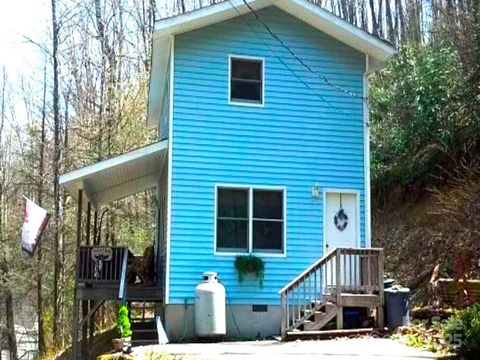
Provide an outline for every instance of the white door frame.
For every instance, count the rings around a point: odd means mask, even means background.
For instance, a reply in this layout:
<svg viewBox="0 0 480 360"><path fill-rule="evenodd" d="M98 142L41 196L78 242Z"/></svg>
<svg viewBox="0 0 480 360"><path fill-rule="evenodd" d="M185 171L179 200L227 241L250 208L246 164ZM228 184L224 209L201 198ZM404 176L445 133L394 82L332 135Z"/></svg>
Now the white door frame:
<svg viewBox="0 0 480 360"><path fill-rule="evenodd" d="M326 220L327 222L326 211L326 199L327 193L334 193L341 194L339 193L352 194L356 194L356 241L355 246L358 247L361 242L360 235L361 235L360 228L361 230L360 223L360 190L353 189L331 188L324 188L322 193L323 201L323 251L322 258L326 253L327 227Z"/></svg>

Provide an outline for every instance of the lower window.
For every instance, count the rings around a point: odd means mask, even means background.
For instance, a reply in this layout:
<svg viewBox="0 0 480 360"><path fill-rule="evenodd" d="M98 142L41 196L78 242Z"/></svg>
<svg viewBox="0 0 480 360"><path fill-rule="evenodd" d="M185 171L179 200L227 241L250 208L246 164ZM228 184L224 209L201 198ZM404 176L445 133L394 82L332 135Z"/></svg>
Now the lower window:
<svg viewBox="0 0 480 360"><path fill-rule="evenodd" d="M285 193L283 189L268 189L247 187L243 188L225 187L218 187L216 199L216 252L247 253L253 252L264 253L283 254L285 250L285 221L284 217L285 209Z"/></svg>

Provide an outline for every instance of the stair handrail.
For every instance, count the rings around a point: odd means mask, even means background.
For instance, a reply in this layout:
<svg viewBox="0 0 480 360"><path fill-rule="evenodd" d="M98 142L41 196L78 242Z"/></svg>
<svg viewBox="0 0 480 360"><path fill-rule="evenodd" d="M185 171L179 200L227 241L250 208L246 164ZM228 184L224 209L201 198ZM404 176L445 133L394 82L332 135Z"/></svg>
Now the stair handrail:
<svg viewBox="0 0 480 360"><path fill-rule="evenodd" d="M282 320L281 327L282 339L286 336L287 332L299 328L304 329L305 324L309 324L308 328L315 331L321 327L311 326L312 316L330 301L342 308L343 302L342 298L343 294L374 294L378 295L377 320L379 327L383 326L383 305L384 301L383 286L383 275L384 259L383 248L367 248L339 247L333 249L303 271L278 292L280 296L282 312ZM342 319L337 310L337 326L342 327Z"/></svg>
<svg viewBox="0 0 480 360"><path fill-rule="evenodd" d="M126 247L124 250L122 265L121 270L121 276L119 285L119 289L118 296L119 300L123 300L125 299L126 289L125 282L126 284L126 277L128 269L128 250Z"/></svg>
<svg viewBox="0 0 480 360"><path fill-rule="evenodd" d="M278 292L279 295L283 295L285 294L296 286L297 286L300 281L309 274L324 265L334 257L340 248L334 248L322 257L316 261L291 281Z"/></svg>

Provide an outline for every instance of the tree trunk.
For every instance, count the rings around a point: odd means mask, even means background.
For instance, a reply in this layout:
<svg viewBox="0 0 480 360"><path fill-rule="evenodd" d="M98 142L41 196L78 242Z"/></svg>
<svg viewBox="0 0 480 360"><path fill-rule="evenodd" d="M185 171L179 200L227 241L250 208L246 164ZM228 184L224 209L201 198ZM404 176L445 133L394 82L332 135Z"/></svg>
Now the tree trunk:
<svg viewBox="0 0 480 360"><path fill-rule="evenodd" d="M391 4L390 5L390 0L386 0L386 13L387 29L387 33L388 39L390 42L394 44L396 39L395 40L395 35L393 22Z"/></svg>
<svg viewBox="0 0 480 360"><path fill-rule="evenodd" d="M377 30L378 36L382 37L384 36L383 27L383 4L384 0L380 0L378 0L379 8L378 7L377 26ZM385 1L389 1L387 0L385 0Z"/></svg>
<svg viewBox="0 0 480 360"><path fill-rule="evenodd" d="M58 55L59 33L59 26L57 20L56 0L51 0L52 14L52 26L53 30L52 35L53 49L52 53L53 63L53 105L54 127L54 143L53 166L53 191L54 213L54 274L53 295L54 299L53 318L53 333L54 345L59 346L62 335L58 332L60 327L59 320L59 278L62 264L60 259L59 238L60 226L59 222L60 218L59 178L60 154L60 127L59 104L59 70Z"/></svg>
<svg viewBox="0 0 480 360"><path fill-rule="evenodd" d="M400 40L405 38L405 31L406 33L405 25L405 17L402 0L397 0L398 9L397 16L397 21L399 26L398 29L397 40L398 38L400 43Z"/></svg>
<svg viewBox="0 0 480 360"><path fill-rule="evenodd" d="M10 352L10 360L18 360L17 349L16 339L14 325L14 317L13 298L11 290L7 288L5 291L6 314L7 326L7 333L8 345Z"/></svg>
<svg viewBox="0 0 480 360"><path fill-rule="evenodd" d="M378 27L377 18L375 10L375 4L374 0L369 0L370 9L371 13L372 21L372 34L376 36L378 36Z"/></svg>
<svg viewBox="0 0 480 360"><path fill-rule="evenodd" d="M39 356L42 357L45 353L46 348L45 345L44 331L43 314L42 310L43 308L42 281L43 268L42 267L42 243L40 240L37 244L37 310L38 332L38 348ZM37 196L38 205L41 207L43 204L43 193L44 161L44 155L46 131L46 75L47 71L45 65L44 72L43 97L41 129L41 135L39 153L38 181Z"/></svg>
<svg viewBox="0 0 480 360"><path fill-rule="evenodd" d="M367 30L368 28L368 24L366 18L366 9L365 0L360 0L360 26L363 30Z"/></svg>

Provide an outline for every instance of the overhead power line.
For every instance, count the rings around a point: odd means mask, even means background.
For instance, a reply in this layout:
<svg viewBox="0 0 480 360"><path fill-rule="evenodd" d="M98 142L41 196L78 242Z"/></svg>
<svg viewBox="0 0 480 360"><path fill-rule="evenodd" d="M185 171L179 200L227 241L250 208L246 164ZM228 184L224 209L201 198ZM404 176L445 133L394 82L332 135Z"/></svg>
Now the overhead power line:
<svg viewBox="0 0 480 360"><path fill-rule="evenodd" d="M251 7L246 0L243 0L244 3L248 8L254 15L257 20L259 21L272 37L278 41L300 64L310 72L315 75L319 77L329 86L333 88L350 96L362 99L363 101L367 100L362 96L331 82L325 74L314 70L309 65L293 52L293 51L278 35L274 33L266 23L261 19L256 10ZM238 11L234 4L229 0L230 4Z"/></svg>
<svg viewBox="0 0 480 360"><path fill-rule="evenodd" d="M281 64L300 82L315 95L321 100L326 103L332 108L341 112L347 117L348 116L343 109L338 107L316 91L315 89L311 87L309 83L304 80L284 61L283 57L278 54L271 44L266 41L248 21L242 19L243 14L240 11L232 2L232 0L228 0L233 9L239 14L241 21L245 23L250 29L254 35L266 45Z"/></svg>

